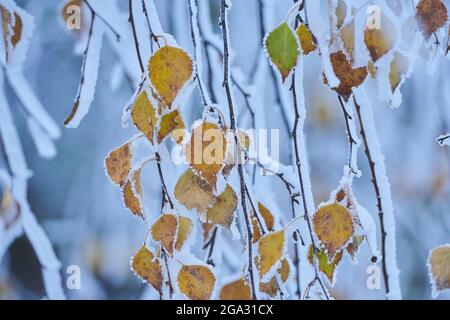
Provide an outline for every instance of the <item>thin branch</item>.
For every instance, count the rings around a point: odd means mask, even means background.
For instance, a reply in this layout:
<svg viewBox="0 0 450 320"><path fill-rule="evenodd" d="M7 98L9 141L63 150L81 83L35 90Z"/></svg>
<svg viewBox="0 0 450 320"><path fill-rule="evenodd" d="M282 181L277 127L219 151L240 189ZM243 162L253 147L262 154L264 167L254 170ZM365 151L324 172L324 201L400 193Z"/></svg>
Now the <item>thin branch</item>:
<svg viewBox="0 0 450 320"><path fill-rule="evenodd" d="M353 168L352 160L354 148L358 145L358 143L354 137L350 128L350 121L353 121L353 117L349 114L340 95L338 95L338 99L342 110L344 115L345 122L347 133L349 146L348 165L348 166L353 174L356 174L356 168Z"/></svg>
<svg viewBox="0 0 450 320"><path fill-rule="evenodd" d="M84 1L90 10L93 15L98 17L114 34L116 36L116 40L119 42L121 39L121 37L119 33L113 28L111 24L106 21L98 12L93 9L88 0L84 0Z"/></svg>
<svg viewBox="0 0 450 320"><path fill-rule="evenodd" d="M151 53L153 53L154 49L154 42L159 46L158 38L153 32L150 21L146 4L144 0L141 0L141 2L143 10L144 15L146 19L147 26L150 37L150 45Z"/></svg>
<svg viewBox="0 0 450 320"><path fill-rule="evenodd" d="M133 15L133 0L129 0L129 20L128 20L132 27L134 42L138 59L141 71L143 74L145 71L145 70L140 51L139 43L138 41L136 28Z"/></svg>
<svg viewBox="0 0 450 320"><path fill-rule="evenodd" d="M229 63L228 32L227 18L227 7L226 0L221 0L220 27L221 25L223 40L223 50L224 54L223 58L224 62L223 65L224 75L223 86L226 92L230 116L230 128L234 134L235 145L240 148L238 133L236 129L236 123L231 89L229 81L230 77L229 72L230 68ZM252 241L253 235L250 226L250 219L247 208L245 193L246 188L245 183L244 172L242 163L239 160L237 165L238 169L240 183L241 203L246 225L248 245L248 270L250 279L252 299L257 300L256 294L255 281L253 271L253 262Z"/></svg>

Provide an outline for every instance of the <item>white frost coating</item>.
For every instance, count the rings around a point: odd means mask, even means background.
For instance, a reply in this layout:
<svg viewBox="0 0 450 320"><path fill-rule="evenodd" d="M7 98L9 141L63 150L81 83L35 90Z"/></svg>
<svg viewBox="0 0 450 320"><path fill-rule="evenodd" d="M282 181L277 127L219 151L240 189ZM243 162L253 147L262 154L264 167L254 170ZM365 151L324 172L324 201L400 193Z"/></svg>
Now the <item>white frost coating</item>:
<svg viewBox="0 0 450 320"><path fill-rule="evenodd" d="M94 22L91 39L90 38L89 45L85 58L85 62L84 82L79 84L78 93L80 97L78 109L73 118L67 125L67 128L77 128L88 112L94 99L95 90L97 83L100 60L100 55L103 41L104 27L101 21L97 18Z"/></svg>
<svg viewBox="0 0 450 320"><path fill-rule="evenodd" d="M10 111L3 89L4 81L4 74L0 73L0 115L0 132L5 149L7 158L13 175L12 188L14 199L19 203L21 211L23 228L35 251L42 268L44 284L48 298L53 299L65 299L64 292L61 285L61 278L59 273L60 263L56 257L49 240L43 230L39 225L30 209L27 199L27 181L32 173L28 170L23 152L17 132L13 125L12 117Z"/></svg>
<svg viewBox="0 0 450 320"><path fill-rule="evenodd" d="M397 267L396 254L396 247L395 226L394 213L391 194L390 184L386 172L384 157L382 153L375 126L371 104L363 88L357 88L354 90L355 98L360 106L361 114L361 120L364 126L367 140L375 168L374 168L378 183L382 206L384 214L384 226L386 234L386 243L385 262L388 275L389 291L386 296L389 299L401 299L401 295L399 279L399 271Z"/></svg>
<svg viewBox="0 0 450 320"><path fill-rule="evenodd" d="M28 129L36 147L39 154L42 158L49 159L53 158L57 154L56 148L52 141L43 131L39 125L34 118L28 118L27 123Z"/></svg>
<svg viewBox="0 0 450 320"><path fill-rule="evenodd" d="M430 279L430 283L432 288L432 296L433 298L437 298L441 292L446 291L450 290L450 289L446 289L440 290L437 288L437 286L436 282L432 273L432 267L430 261L431 256L434 250L442 248L446 248L450 249L450 244L446 244L439 246L431 250L430 249L429 255L427 261L428 274Z"/></svg>

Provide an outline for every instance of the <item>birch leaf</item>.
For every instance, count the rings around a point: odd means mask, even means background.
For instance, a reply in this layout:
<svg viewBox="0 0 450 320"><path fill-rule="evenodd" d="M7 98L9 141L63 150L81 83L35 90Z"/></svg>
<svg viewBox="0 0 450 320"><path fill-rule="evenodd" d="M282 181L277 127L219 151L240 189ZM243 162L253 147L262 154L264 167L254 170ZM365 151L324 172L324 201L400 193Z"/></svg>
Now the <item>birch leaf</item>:
<svg viewBox="0 0 450 320"><path fill-rule="evenodd" d="M381 28L374 28L372 29L366 28L364 34L364 40L366 45L368 49L373 62L377 62L378 60L392 49L397 37L397 33L393 24L385 15L381 16L381 21L382 25Z"/></svg>
<svg viewBox="0 0 450 320"><path fill-rule="evenodd" d="M352 93L352 89L362 84L366 78L367 74L367 68L365 67L356 68L354 69L343 52L339 51L331 54L331 62L336 76L340 81L339 87L332 89L334 90L347 99L349 98ZM327 83L326 78L325 81Z"/></svg>
<svg viewBox="0 0 450 320"><path fill-rule="evenodd" d="M447 9L445 5L442 0L421 0L417 6L416 19L418 23L420 28L426 37L429 38L431 34L435 32L440 28L444 26L447 21L448 17Z"/></svg>
<svg viewBox="0 0 450 320"><path fill-rule="evenodd" d="M155 257L154 259L153 253L143 246L142 246L138 252L133 256L131 263L132 268L135 273L141 278L146 281L150 284L159 292L161 292L162 282L162 276L161 267L159 262Z"/></svg>
<svg viewBox="0 0 450 320"><path fill-rule="evenodd" d="M159 218L153 225L151 228L151 232L152 238L156 241L160 242L163 247L168 253L172 254L175 240L175 236L177 231L178 222L176 216L172 214L162 214Z"/></svg>
<svg viewBox="0 0 450 320"><path fill-rule="evenodd" d="M312 52L316 50L317 47L314 41L314 38L311 32L305 24L300 24L297 29L296 32L298 39L299 39L302 50L302 51L305 56Z"/></svg>
<svg viewBox="0 0 450 320"><path fill-rule="evenodd" d="M142 206L140 198L142 196L141 173L141 169L135 170L132 175L132 178L127 180L127 181L123 187L123 194L124 202L127 208L130 209L133 214L138 216L143 219L144 217L142 211Z"/></svg>
<svg viewBox="0 0 450 320"><path fill-rule="evenodd" d="M337 265L339 264L342 258L342 251L335 255L333 259L330 261L328 260L328 256L326 252L323 250L319 250L321 251L316 251L316 256L318 260L319 264L319 270L324 274L325 274L331 284L335 283L334 282L334 276ZM310 246L309 250L308 259L311 264L313 264L313 253L312 246Z"/></svg>
<svg viewBox="0 0 450 320"><path fill-rule="evenodd" d="M260 213L262 216L269 231L272 231L274 227L274 218L271 212L260 202L258 204L258 208Z"/></svg>
<svg viewBox="0 0 450 320"><path fill-rule="evenodd" d="M183 140L184 136L184 131L185 125L180 113L178 110L175 110L161 117L160 128L158 134L158 143L161 143L164 139L166 137L170 134L174 132L174 130L182 130L180 134L174 135L174 138L177 143L179 143Z"/></svg>
<svg viewBox="0 0 450 320"><path fill-rule="evenodd" d="M200 213L205 213L215 197L214 198L212 187L208 183L198 176L190 169L188 169L181 175L176 184L174 192L175 198L189 210L196 209Z"/></svg>
<svg viewBox="0 0 450 320"><path fill-rule="evenodd" d="M272 297L275 297L279 290L278 291L278 286L277 281L275 275L269 282L265 283L261 282L259 286L260 291L266 293ZM284 283L288 280L290 272L290 267L289 263L286 258L281 261L281 263L280 268L276 271L279 275L282 282Z"/></svg>
<svg viewBox="0 0 450 320"><path fill-rule="evenodd" d="M391 63L390 68L389 79L391 87L392 92L394 93L398 86L408 70L409 65L408 60L408 58L398 52L395 52L394 55L393 60Z"/></svg>
<svg viewBox="0 0 450 320"><path fill-rule="evenodd" d="M246 280L243 278L237 280L227 284L223 286L220 292L219 299L222 300L252 300L251 297L251 292L250 287Z"/></svg>
<svg viewBox="0 0 450 320"><path fill-rule="evenodd" d="M445 245L434 248L431 252L428 259L428 264L429 272L431 279L433 290L433 297L435 297L442 291L450 288L450 245Z"/></svg>
<svg viewBox="0 0 450 320"><path fill-rule="evenodd" d="M346 52L350 58L351 63L352 62L354 61L355 41L355 22L353 18L352 21L342 27L340 32L344 48Z"/></svg>
<svg viewBox="0 0 450 320"><path fill-rule="evenodd" d="M186 241L190 235L192 230L193 225L192 220L186 217L180 216L178 218L178 226L177 239L175 245L176 250L180 251Z"/></svg>
<svg viewBox="0 0 450 320"><path fill-rule="evenodd" d="M8 62L10 43L14 49L20 40L21 40L23 25L21 17L14 11L14 25L11 24L13 23L10 11L4 6L0 5L0 9L2 18L3 37L4 43L6 60ZM12 33L10 32L12 28Z"/></svg>
<svg viewBox="0 0 450 320"><path fill-rule="evenodd" d="M283 81L285 80L296 64L298 53L298 44L293 31L286 22L284 22L271 31L265 39L265 46L271 62L276 66L280 73Z"/></svg>
<svg viewBox="0 0 450 320"><path fill-rule="evenodd" d="M226 153L227 145L227 140L222 130L216 124L208 122L202 122L201 124L193 129L191 139L185 148L186 156L191 168L192 168L201 175L211 186L215 187L217 179L217 174L221 171Z"/></svg>
<svg viewBox="0 0 450 320"><path fill-rule="evenodd" d="M113 182L121 187L127 181L131 168L132 155L130 143L128 142L115 150L109 153L105 161L105 166L108 174Z"/></svg>
<svg viewBox="0 0 450 320"><path fill-rule="evenodd" d="M339 29L340 29L344 22L346 17L347 11L347 6L344 0L338 0L338 4L337 4L335 12L336 16L336 28Z"/></svg>
<svg viewBox="0 0 450 320"><path fill-rule="evenodd" d="M196 300L209 300L213 291L216 280L215 276L208 267L197 265L183 265L178 275L178 285L181 292L186 295L189 299Z"/></svg>
<svg viewBox="0 0 450 320"><path fill-rule="evenodd" d="M261 277L262 277L282 258L284 254L285 242L285 235L284 231L279 231L265 234L259 241L258 251L259 257L257 263Z"/></svg>
<svg viewBox="0 0 450 320"><path fill-rule="evenodd" d="M332 204L321 207L314 215L313 222L314 230L320 240L325 246L330 257L334 256L337 250L346 244L353 235L354 230L352 217L349 211L344 207L338 204Z"/></svg>
<svg viewBox="0 0 450 320"><path fill-rule="evenodd" d="M154 87L163 101L170 109L173 102L182 88L188 81L191 78L193 70L193 62L187 53L183 50L179 48L168 46L164 46L158 50L151 56L148 67L150 79Z"/></svg>
<svg viewBox="0 0 450 320"><path fill-rule="evenodd" d="M227 185L224 191L216 198L212 207L208 209L206 217L207 217L207 221L220 225L226 228L230 228L231 224L234 219L234 214L236 210L237 206L237 197L235 192L230 185Z"/></svg>
<svg viewBox="0 0 450 320"><path fill-rule="evenodd" d="M155 110L150 101L146 92L142 91L136 99L136 100L131 111L131 117L136 127L149 139L152 144L154 143L154 132L157 121Z"/></svg>
<svg viewBox="0 0 450 320"><path fill-rule="evenodd" d="M363 242L364 238L364 236L354 236L351 242L347 245L346 249L352 259L354 259L361 243Z"/></svg>

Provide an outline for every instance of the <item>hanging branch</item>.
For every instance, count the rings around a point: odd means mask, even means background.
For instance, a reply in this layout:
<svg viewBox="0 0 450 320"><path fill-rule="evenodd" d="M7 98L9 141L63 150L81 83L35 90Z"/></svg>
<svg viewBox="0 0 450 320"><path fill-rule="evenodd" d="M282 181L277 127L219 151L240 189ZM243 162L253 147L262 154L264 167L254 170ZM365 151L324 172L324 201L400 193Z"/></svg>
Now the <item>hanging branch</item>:
<svg viewBox="0 0 450 320"><path fill-rule="evenodd" d="M132 27L132 30L135 47L141 72L144 74L145 70L144 66L140 52L140 48L137 36L137 33L133 15L133 0L129 0L129 18L128 20Z"/></svg>
<svg viewBox="0 0 450 320"><path fill-rule="evenodd" d="M352 161L354 154L354 148L357 148L358 145L357 138L354 137L352 131L350 127L350 122L353 122L353 118L349 113L346 108L341 96L339 94L338 96L339 103L340 105L344 116L347 134L349 147L348 162L348 166L353 174L357 174L357 168L354 168Z"/></svg>
<svg viewBox="0 0 450 320"><path fill-rule="evenodd" d="M376 195L378 212L380 222L381 238L382 267L385 289L387 298L401 298L400 289L398 279L398 274L395 258L395 241L393 212L389 187L389 183L385 174L385 169L376 135L373 128L373 119L369 114L372 110L364 110L368 115L364 116L358 103L355 97L353 97L359 121L360 131L365 148L365 153L369 164L371 175L371 179L374 189ZM390 229L387 228L387 219L389 219ZM388 240L390 253L387 252L388 248ZM375 160L374 153L378 154ZM368 134L369 127L371 131Z"/></svg>
<svg viewBox="0 0 450 320"><path fill-rule="evenodd" d="M99 14L98 13L90 4L88 0L84 0L84 1L90 10L93 15L93 16L97 16L113 33L116 37L116 40L119 42L121 39L121 37L119 33L114 29L110 23Z"/></svg>
<svg viewBox="0 0 450 320"><path fill-rule="evenodd" d="M221 0L220 26L222 30L224 53L223 58L224 62L223 65L224 75L223 86L226 92L230 116L230 128L233 132L234 136L234 141L238 149L238 153L240 156L240 148L238 132L237 133L232 94L230 84L230 77L229 72L230 68L229 64L228 31L228 19L227 14L228 8L225 0ZM250 225L250 218L247 210L246 197L246 187L243 166L240 160L238 159L237 167L238 169L240 184L241 204L244 215L246 225L248 245L248 271L250 279L251 289L251 295L253 300L257 299L256 295L255 282L253 271L253 244L252 242L253 236Z"/></svg>

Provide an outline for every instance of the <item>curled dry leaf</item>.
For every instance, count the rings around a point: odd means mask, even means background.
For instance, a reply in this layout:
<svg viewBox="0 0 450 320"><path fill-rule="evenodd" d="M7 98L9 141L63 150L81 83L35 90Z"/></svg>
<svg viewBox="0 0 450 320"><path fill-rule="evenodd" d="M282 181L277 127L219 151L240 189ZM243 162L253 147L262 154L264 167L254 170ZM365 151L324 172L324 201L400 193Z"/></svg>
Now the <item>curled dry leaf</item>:
<svg viewBox="0 0 450 320"><path fill-rule="evenodd" d="M220 300L252 300L251 297L251 291L250 287L248 283L244 278L241 278L237 280L227 284L223 286L220 292L219 297Z"/></svg>
<svg viewBox="0 0 450 320"><path fill-rule="evenodd" d="M136 99L131 112L131 117L135 126L147 137L152 144L154 143L154 131L157 123L157 119L155 109L152 104L148 97L147 93L145 90L140 93Z"/></svg>
<svg viewBox="0 0 450 320"><path fill-rule="evenodd" d="M406 74L408 70L409 65L408 58L398 52L394 52L394 56L390 66L389 80L390 82L392 92L394 93L398 86L399 86L402 79Z"/></svg>
<svg viewBox="0 0 450 320"><path fill-rule="evenodd" d="M318 48L315 42L314 37L310 30L306 25L302 23L298 27L296 31L296 33L301 45L302 51L305 56L314 51Z"/></svg>
<svg viewBox="0 0 450 320"><path fill-rule="evenodd" d="M189 210L196 209L198 213L205 213L210 205L214 199L213 190L211 186L205 181L194 173L191 169L187 169L179 178L175 187L174 194L176 199Z"/></svg>
<svg viewBox="0 0 450 320"><path fill-rule="evenodd" d="M0 5L0 9L2 18L2 22L3 36L5 52L6 61L9 61L9 57L10 43L12 46L12 48L15 48L20 40L21 40L22 34L23 25L21 17L14 11L14 23L11 16L11 12L4 6Z"/></svg>
<svg viewBox="0 0 450 320"><path fill-rule="evenodd" d="M137 275L146 281L150 284L159 292L161 292L162 282L162 276L161 267L159 261L154 256L152 252L148 250L145 246L142 246L138 252L133 256L131 263L132 268Z"/></svg>
<svg viewBox="0 0 450 320"><path fill-rule="evenodd" d="M274 276L269 282L265 283L261 282L259 286L260 291L266 293L272 297L275 297L279 290L279 285L278 285L276 277ZM279 277L283 283L286 283L289 277L290 273L290 267L289 263L287 259L283 259L281 262L280 268L276 270L279 276Z"/></svg>
<svg viewBox="0 0 450 320"><path fill-rule="evenodd" d="M347 59L346 55L341 51L339 51L331 54L331 62L336 76L340 81L339 87L333 89L341 95L346 99L348 99L352 93L352 88L357 87L363 83L367 76L367 68L365 67L353 68L351 64ZM326 78L325 80L326 84L327 82Z"/></svg>
<svg viewBox="0 0 450 320"><path fill-rule="evenodd" d="M183 265L181 268L177 278L178 282L178 286L181 292L186 295L189 299L196 300L209 300L213 291L216 280L215 276L209 268L205 266L197 265Z"/></svg>
<svg viewBox="0 0 450 320"><path fill-rule="evenodd" d="M193 62L187 53L182 49L170 46L164 46L155 52L150 59L148 69L151 82L162 100L170 109L179 92L192 76L193 70Z"/></svg>
<svg viewBox="0 0 450 320"><path fill-rule="evenodd" d="M160 243L165 250L172 255L175 241L175 236L177 232L178 221L176 216L172 214L162 214L156 222L152 225L151 230L151 235L154 240Z"/></svg>
<svg viewBox="0 0 450 320"><path fill-rule="evenodd" d="M221 128L216 124L208 122L203 122L193 129L190 141L185 148L185 154L191 168L200 174L209 184L215 188L218 173L221 171L225 158L227 147L227 140Z"/></svg>
<svg viewBox="0 0 450 320"><path fill-rule="evenodd" d="M335 271L337 266L340 262L342 258L343 254L342 251L335 255L331 261L329 261L327 253L323 250L317 251L316 249L316 256L318 260L319 264L319 270L324 274L325 274L331 285L332 284L333 284L335 279L334 278ZM313 251L312 246L310 246L308 255L308 259L311 264L313 264Z"/></svg>
<svg viewBox="0 0 450 320"><path fill-rule="evenodd" d="M171 112L162 116L161 119L160 126L158 134L158 143L161 143L164 139L166 137L171 133L176 143L180 143L183 140L185 132L185 125L179 110L175 110Z"/></svg>
<svg viewBox="0 0 450 320"><path fill-rule="evenodd" d="M314 230L319 239L325 246L328 251L329 257L333 257L336 252L349 241L352 236L353 236L354 230L352 217L348 209L338 204L331 204L321 207L314 215L313 220Z"/></svg>
<svg viewBox="0 0 450 320"><path fill-rule="evenodd" d="M285 242L285 235L284 230L280 230L282 231L272 232L265 235L259 240L257 263L261 277L262 277L282 258L284 254Z"/></svg>
<svg viewBox="0 0 450 320"><path fill-rule="evenodd" d="M186 218L188 217L179 216L178 219L178 226L177 239L175 245L175 249L179 251L180 251L186 241L190 235L192 231L193 224L191 220L192 219Z"/></svg>
<svg viewBox="0 0 450 320"><path fill-rule="evenodd" d="M227 185L225 189L215 200L212 207L209 208L206 215L207 221L216 224L220 225L229 229L234 219L234 214L236 210L238 200L235 192L230 185Z"/></svg>
<svg viewBox="0 0 450 320"><path fill-rule="evenodd" d="M141 169L137 169L132 173L131 178L127 180L122 189L123 193L124 202L127 208L130 209L133 214L138 216L143 219L144 217L142 210L141 198L142 194L141 173Z"/></svg>
<svg viewBox="0 0 450 320"><path fill-rule="evenodd" d="M377 62L378 60L392 49L395 42L397 38L397 32L394 26L390 20L386 16L382 15L381 18L381 28L374 28L372 29L366 28L364 34L364 40L366 45L368 49L373 62Z"/></svg>
<svg viewBox="0 0 450 320"><path fill-rule="evenodd" d="M442 0L421 0L417 6L416 19L418 23L420 28L426 37L429 38L431 34L435 32L440 28L444 26L448 18L448 14L447 9L445 5Z"/></svg>
<svg viewBox="0 0 450 320"><path fill-rule="evenodd" d="M131 143L129 142L110 152L105 161L105 166L108 174L112 181L116 184L120 186L124 185L128 178L129 174L131 170L132 154L131 149Z"/></svg>
<svg viewBox="0 0 450 320"><path fill-rule="evenodd" d="M428 264L429 272L431 279L433 290L433 296L435 297L442 291L450 288L450 245L444 245L435 248L431 251L428 260Z"/></svg>
<svg viewBox="0 0 450 320"><path fill-rule="evenodd" d="M286 22L283 22L272 31L268 35L265 40L265 46L269 57L272 63L276 66L280 73L284 83L284 81L292 70L296 65L299 47L295 35L293 31Z"/></svg>

